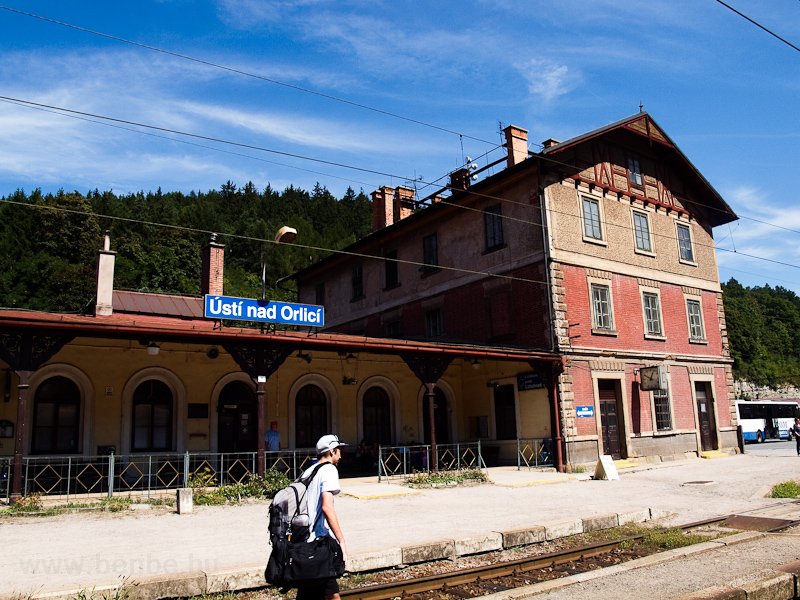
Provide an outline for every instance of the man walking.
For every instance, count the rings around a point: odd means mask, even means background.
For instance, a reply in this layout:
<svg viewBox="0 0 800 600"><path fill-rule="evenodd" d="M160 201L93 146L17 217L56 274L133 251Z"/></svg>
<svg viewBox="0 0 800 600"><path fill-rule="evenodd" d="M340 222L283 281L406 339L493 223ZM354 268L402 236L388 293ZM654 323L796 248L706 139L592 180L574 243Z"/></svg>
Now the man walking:
<svg viewBox="0 0 800 600"><path fill-rule="evenodd" d="M310 484L308 490L308 516L312 520L309 541L320 537L333 535L341 547L343 560L347 560L346 545L334 506L334 496L340 492L340 486L337 465L341 459L341 446L347 445L340 441L336 435L329 434L321 437L317 443L318 464L323 464ZM297 600L340 600L338 582L335 577L306 586L298 587ZM312 465L302 474L306 478L317 465Z"/></svg>
<svg viewBox="0 0 800 600"><path fill-rule="evenodd" d="M795 417L794 423L791 427L789 431L790 437L794 437L796 443L797 455L800 456L800 417Z"/></svg>

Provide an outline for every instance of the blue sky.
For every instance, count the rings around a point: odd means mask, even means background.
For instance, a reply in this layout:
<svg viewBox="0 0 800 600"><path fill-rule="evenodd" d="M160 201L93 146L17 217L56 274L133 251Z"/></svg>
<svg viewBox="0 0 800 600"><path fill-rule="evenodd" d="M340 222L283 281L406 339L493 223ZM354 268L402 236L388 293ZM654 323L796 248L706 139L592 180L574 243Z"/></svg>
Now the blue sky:
<svg viewBox="0 0 800 600"><path fill-rule="evenodd" d="M252 74L247 76L0 9L0 95L162 127L360 168L353 169L154 131L143 133L0 102L0 196L21 189L65 190L209 190L230 181L282 189L291 184L309 189L318 181L339 197L348 186L368 192L382 185L416 184L423 196L434 189L429 185L473 156L479 164L498 157L499 123L527 127L533 151L545 138L565 139L636 113L640 102L742 218L715 231L722 281L734 277L745 285L780 285L800 293L800 198L793 182L798 173L800 54L713 0L566 0L561 2L493 0L415 2L403 0L142 0L122 2L83 0L11 0L6 6ZM796 0L728 0L729 4L796 45L800 45L800 3ZM303 92L266 79L317 92Z"/></svg>

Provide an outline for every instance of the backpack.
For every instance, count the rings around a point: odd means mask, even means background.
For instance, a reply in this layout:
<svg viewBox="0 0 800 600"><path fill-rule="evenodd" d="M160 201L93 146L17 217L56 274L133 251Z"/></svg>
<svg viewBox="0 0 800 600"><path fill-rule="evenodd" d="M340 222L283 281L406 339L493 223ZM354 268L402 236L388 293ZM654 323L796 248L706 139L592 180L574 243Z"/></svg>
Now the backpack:
<svg viewBox="0 0 800 600"><path fill-rule="evenodd" d="M269 532L272 549L265 573L265 579L269 583L284 589L294 586L292 582L286 580L286 566L290 561L290 545L304 542L308 539L312 524L308 512L308 500L307 496L308 488L317 473L326 463L319 463L307 477L301 477L285 488L276 493L269 509Z"/></svg>

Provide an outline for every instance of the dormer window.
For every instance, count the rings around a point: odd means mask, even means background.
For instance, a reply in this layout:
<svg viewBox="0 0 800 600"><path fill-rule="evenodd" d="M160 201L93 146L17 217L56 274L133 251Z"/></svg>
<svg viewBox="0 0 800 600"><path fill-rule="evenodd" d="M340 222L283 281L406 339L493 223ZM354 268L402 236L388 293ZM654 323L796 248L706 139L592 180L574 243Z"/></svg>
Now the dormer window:
<svg viewBox="0 0 800 600"><path fill-rule="evenodd" d="M632 185L642 187L643 185L643 179L639 162L637 158L632 157L628 157L628 164L629 180Z"/></svg>

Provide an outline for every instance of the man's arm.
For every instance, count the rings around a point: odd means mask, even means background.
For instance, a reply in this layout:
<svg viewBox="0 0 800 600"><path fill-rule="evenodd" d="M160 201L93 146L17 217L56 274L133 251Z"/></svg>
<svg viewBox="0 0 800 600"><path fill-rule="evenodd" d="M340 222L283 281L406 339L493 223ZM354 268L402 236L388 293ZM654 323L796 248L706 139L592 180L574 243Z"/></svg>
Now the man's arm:
<svg viewBox="0 0 800 600"><path fill-rule="evenodd" d="M329 527L334 534L342 549L343 557L346 563L347 557L347 552L345 540L342 532L334 506L334 496L332 492L324 491L326 492L322 492L322 511L324 514Z"/></svg>

